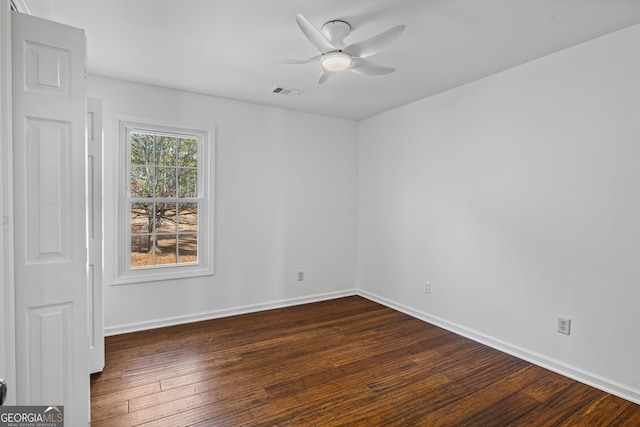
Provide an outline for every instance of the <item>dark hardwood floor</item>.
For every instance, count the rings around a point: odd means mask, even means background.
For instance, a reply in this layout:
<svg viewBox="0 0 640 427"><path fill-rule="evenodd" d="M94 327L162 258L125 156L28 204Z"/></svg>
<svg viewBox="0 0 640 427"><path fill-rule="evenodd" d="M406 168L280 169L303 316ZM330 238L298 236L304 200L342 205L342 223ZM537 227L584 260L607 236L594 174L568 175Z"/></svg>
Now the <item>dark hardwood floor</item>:
<svg viewBox="0 0 640 427"><path fill-rule="evenodd" d="M91 426L217 426L270 425L319 426L342 425L386 426L390 425L463 426L640 426L640 406L559 375L365 299L357 296L111 337L106 339L106 366L104 372L91 377Z"/></svg>

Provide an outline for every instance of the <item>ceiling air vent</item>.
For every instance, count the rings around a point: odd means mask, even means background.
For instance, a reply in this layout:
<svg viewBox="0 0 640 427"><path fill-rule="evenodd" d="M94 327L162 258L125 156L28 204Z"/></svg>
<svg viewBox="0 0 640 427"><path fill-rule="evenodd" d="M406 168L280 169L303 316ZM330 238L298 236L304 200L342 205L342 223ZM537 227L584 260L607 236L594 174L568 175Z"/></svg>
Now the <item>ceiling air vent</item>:
<svg viewBox="0 0 640 427"><path fill-rule="evenodd" d="M302 94L303 92L302 90L284 87L282 86L277 86L271 89L272 93L289 96L297 96Z"/></svg>

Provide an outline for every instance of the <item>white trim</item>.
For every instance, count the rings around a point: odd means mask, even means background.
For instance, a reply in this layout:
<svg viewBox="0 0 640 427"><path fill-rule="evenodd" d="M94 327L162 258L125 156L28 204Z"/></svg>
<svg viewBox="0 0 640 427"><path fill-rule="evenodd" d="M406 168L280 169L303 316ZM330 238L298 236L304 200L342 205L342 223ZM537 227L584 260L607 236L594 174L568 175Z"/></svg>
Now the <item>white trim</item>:
<svg viewBox="0 0 640 427"><path fill-rule="evenodd" d="M345 297L349 296L358 295L358 291L354 289L348 290L288 299L248 305L224 309L159 319L148 321L105 327L105 336L109 336L158 328L183 324L257 312L273 309L293 306Z"/></svg>
<svg viewBox="0 0 640 427"><path fill-rule="evenodd" d="M9 0L0 0L0 91L3 95L0 101L0 189L1 196L0 203L0 211L2 227L2 239L0 249L0 314L4 328L0 331L0 342L2 349L0 356L0 377L4 377L8 385L7 405L15 405L16 401L15 321L14 269L13 249L14 245L13 226L13 175L12 160L13 156L12 125L12 103L11 90L12 86L11 59L11 17Z"/></svg>
<svg viewBox="0 0 640 427"><path fill-rule="evenodd" d="M167 280L190 277L210 276L215 274L215 151L215 126L205 129L177 124L165 120L134 117L123 117L117 116L116 120L118 140L116 154L117 170L116 181L116 229L115 277L111 285L133 284L143 282ZM128 177L129 153L124 144L126 133L132 128L171 133L196 135L200 140L200 159L204 159L204 164L198 163L199 189L199 197L203 201L200 209L198 241L200 261L196 264L186 265L158 266L146 269L130 269L126 257L130 252L128 234L126 223L124 203L128 185L124 177Z"/></svg>
<svg viewBox="0 0 640 427"><path fill-rule="evenodd" d="M626 385L611 380L566 363L506 342L435 316L423 312L363 290L358 290L358 295L371 300L416 318L440 327L470 339L552 371L640 405L640 390L634 389Z"/></svg>

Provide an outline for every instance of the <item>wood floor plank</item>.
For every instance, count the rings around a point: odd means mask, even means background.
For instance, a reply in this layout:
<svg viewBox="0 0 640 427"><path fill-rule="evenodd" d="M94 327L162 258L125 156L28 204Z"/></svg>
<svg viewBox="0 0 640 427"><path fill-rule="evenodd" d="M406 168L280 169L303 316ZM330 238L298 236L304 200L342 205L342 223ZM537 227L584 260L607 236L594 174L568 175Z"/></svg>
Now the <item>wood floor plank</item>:
<svg viewBox="0 0 640 427"><path fill-rule="evenodd" d="M434 426L439 425L458 425L465 419L469 418L469 414L475 415L484 411L488 408L512 395L516 394L526 386L546 375L545 370L536 366L528 365L521 369L500 379L473 393L469 394L450 404L429 413L417 419L417 424Z"/></svg>
<svg viewBox="0 0 640 427"><path fill-rule="evenodd" d="M122 416L99 421L95 425L99 427L103 426L122 425L135 426L152 422L157 425L167 419L187 419L189 412L197 413L204 412L210 414L222 414L240 409L255 402L268 397L265 391L261 389L256 389L250 385L240 385L232 389L209 391L179 399L168 404L161 404L131 412ZM92 420L92 427L94 427L94 422Z"/></svg>
<svg viewBox="0 0 640 427"><path fill-rule="evenodd" d="M556 395L554 399L547 400L545 403L535 408L509 425L515 426L528 425L534 425L542 427L549 426L556 426L570 417L582 408L591 404L591 402L600 397L604 393L586 385L575 382L562 392Z"/></svg>
<svg viewBox="0 0 640 427"><path fill-rule="evenodd" d="M93 420L103 420L127 414L129 411L129 405L127 400L119 401L111 402L105 406L97 406L96 404L92 404L91 409L91 416Z"/></svg>
<svg viewBox="0 0 640 427"><path fill-rule="evenodd" d="M555 373L551 373L547 376L523 390L523 394L527 395L541 402L545 402L551 398L564 391L569 386L574 383L571 379Z"/></svg>
<svg viewBox="0 0 640 427"><path fill-rule="evenodd" d="M363 423L371 416L381 425L394 424L392 423L416 424L416 420L427 414L453 403L474 392L479 390L519 369L525 367L526 363L511 357L504 357L502 353L496 352L493 363L481 368L469 371L467 376L457 381L451 381L431 391L424 392L422 384L425 380L419 380L405 384L389 393L384 393L384 397L377 406L363 410L359 407L357 412L349 415L358 417ZM401 404L397 404L395 397L398 393L403 396L400 400ZM449 378L449 369L440 372ZM449 368L453 371L456 366Z"/></svg>
<svg viewBox="0 0 640 427"><path fill-rule="evenodd" d="M589 404L584 406L560 424L561 427L582 426L604 426L610 423L610 419L619 417L623 412L631 406L631 403L615 396L606 394L595 399Z"/></svg>
<svg viewBox="0 0 640 427"><path fill-rule="evenodd" d="M91 402L92 406L105 406L126 401L133 398L146 395L158 393L161 391L159 383L155 382L156 383L147 384L137 387L126 388L110 393L91 397Z"/></svg>
<svg viewBox="0 0 640 427"><path fill-rule="evenodd" d="M640 426L640 406L592 388L358 296L343 298L115 336L106 338L105 371L91 377L92 426L161 426L350 425L391 425L532 426L561 425Z"/></svg>
<svg viewBox="0 0 640 427"><path fill-rule="evenodd" d="M143 388L147 386L157 387L160 383L159 378L150 375L128 378L119 377L111 380L106 380L98 382L95 382L92 391L92 396L97 398L101 396L114 394L121 390L126 389L128 390L133 389Z"/></svg>
<svg viewBox="0 0 640 427"><path fill-rule="evenodd" d="M465 412L468 417L459 423L457 427L475 427L479 426L488 427L502 427L511 423L539 405L538 401L522 393L515 393L500 401L486 408L479 412L472 414Z"/></svg>
<svg viewBox="0 0 640 427"><path fill-rule="evenodd" d="M619 416L614 420L609 423L610 426L625 427L635 427L640 426L640 405L633 405L633 404Z"/></svg>

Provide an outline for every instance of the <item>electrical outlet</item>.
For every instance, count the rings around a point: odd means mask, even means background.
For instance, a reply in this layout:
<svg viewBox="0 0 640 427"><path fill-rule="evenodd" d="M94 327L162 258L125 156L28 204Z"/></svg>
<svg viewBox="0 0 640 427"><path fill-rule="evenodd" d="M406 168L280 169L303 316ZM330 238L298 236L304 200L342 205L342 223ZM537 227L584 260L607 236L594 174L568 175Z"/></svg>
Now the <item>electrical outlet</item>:
<svg viewBox="0 0 640 427"><path fill-rule="evenodd" d="M431 292L431 283L427 281L425 282L424 283L425 287L424 290L425 294L430 294Z"/></svg>
<svg viewBox="0 0 640 427"><path fill-rule="evenodd" d="M304 281L304 271L300 270L297 273L297 281Z"/></svg>
<svg viewBox="0 0 640 427"><path fill-rule="evenodd" d="M568 335L570 335L571 323L571 319L562 317L558 317L557 322L557 332L562 333Z"/></svg>

